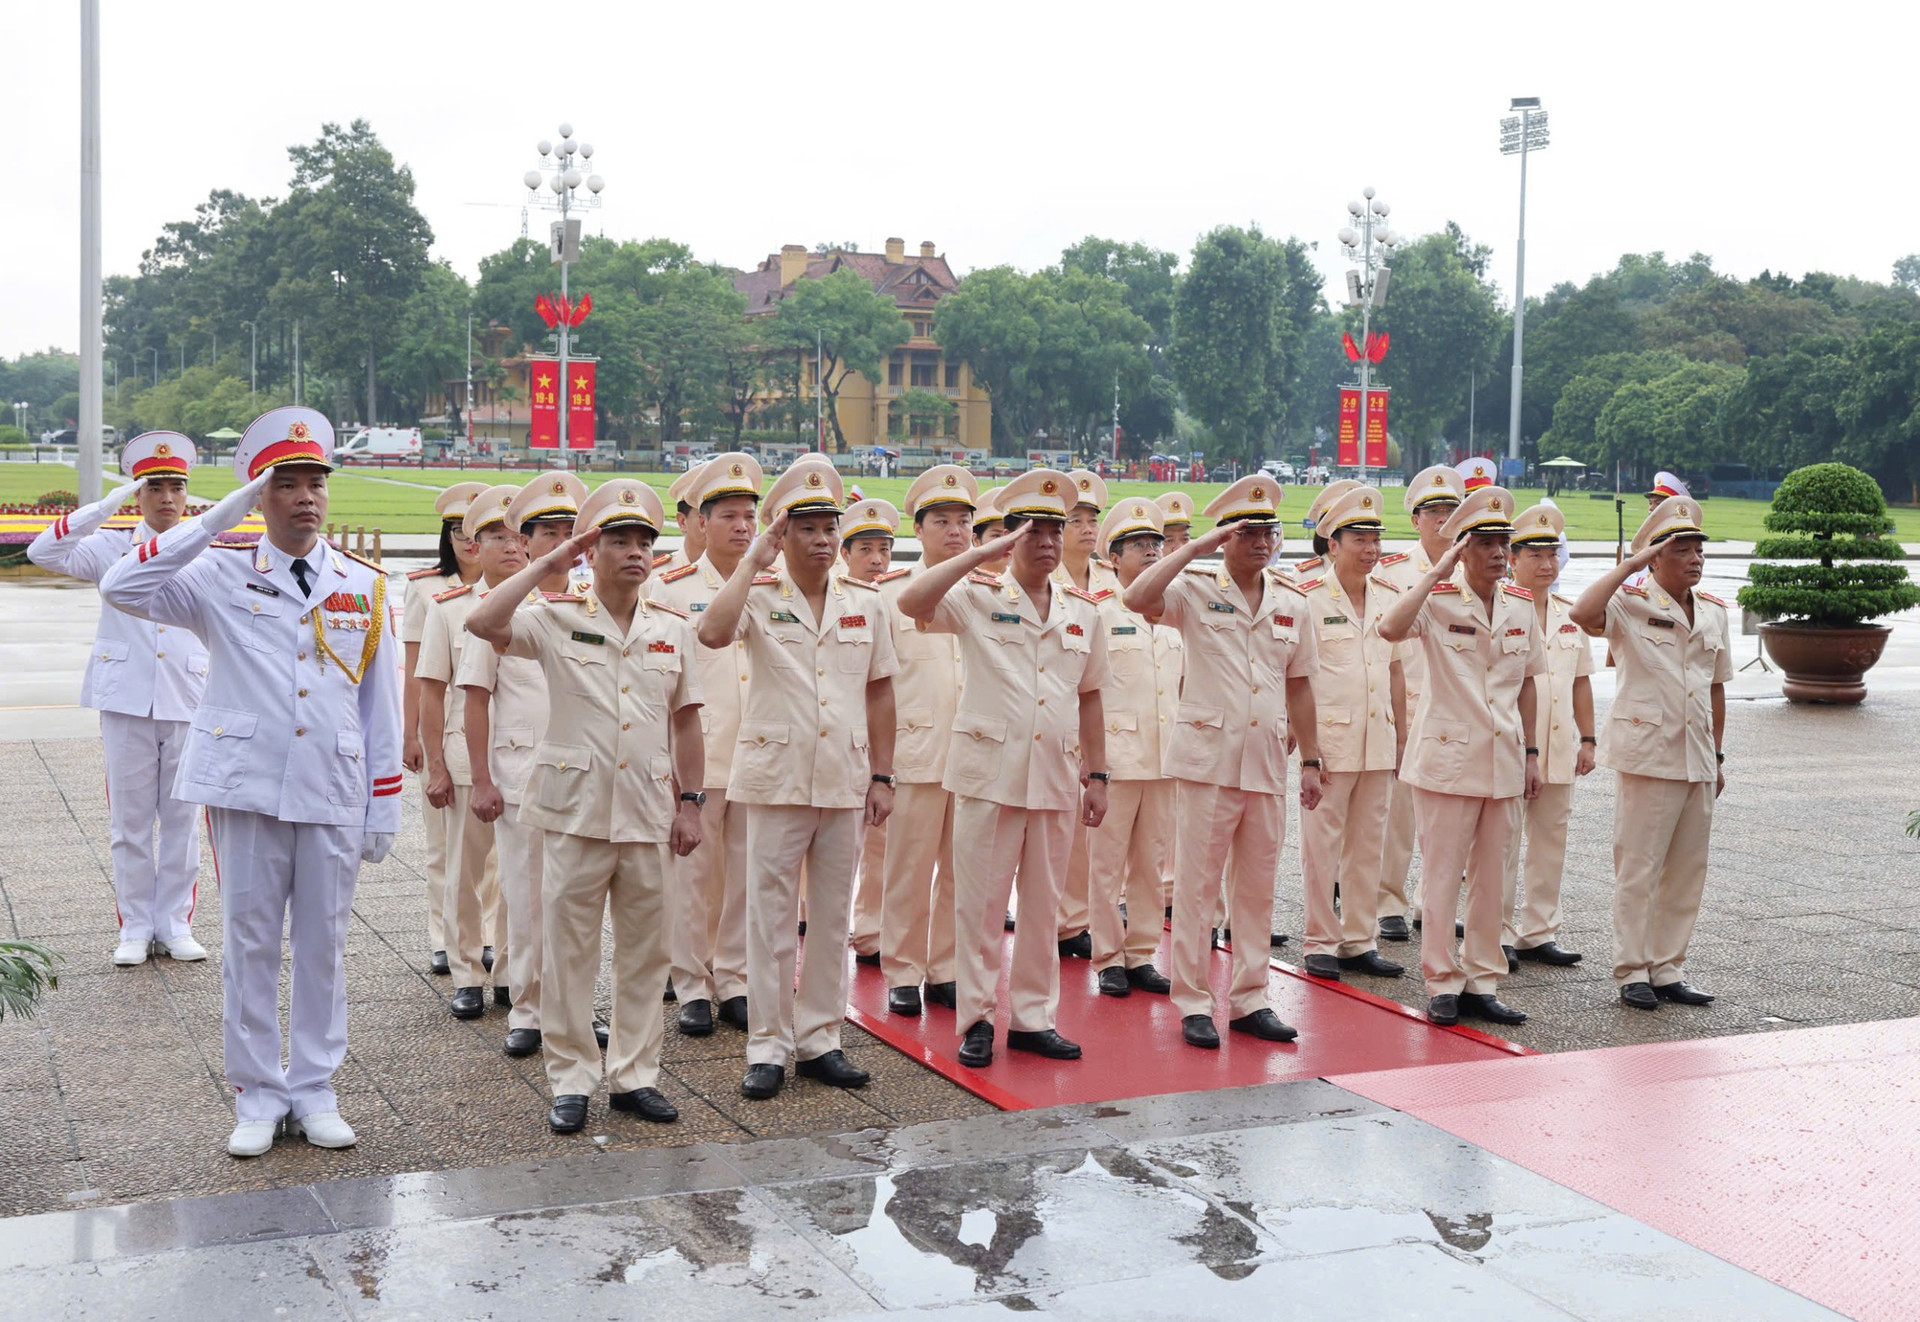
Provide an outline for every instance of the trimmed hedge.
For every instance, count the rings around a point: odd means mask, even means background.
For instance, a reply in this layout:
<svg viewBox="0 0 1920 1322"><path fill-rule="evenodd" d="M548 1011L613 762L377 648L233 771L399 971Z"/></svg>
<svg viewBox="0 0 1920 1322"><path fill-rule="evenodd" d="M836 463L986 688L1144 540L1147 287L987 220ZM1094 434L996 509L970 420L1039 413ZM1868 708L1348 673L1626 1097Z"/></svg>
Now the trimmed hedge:
<svg viewBox="0 0 1920 1322"><path fill-rule="evenodd" d="M1739 604L1766 618L1830 628L1849 628L1920 604L1920 586L1910 582L1901 545L1885 538L1895 529L1878 484L1866 473L1841 463L1822 463L1795 470L1782 481L1764 523L1768 531L1784 535L1761 539L1755 547L1756 559L1816 562L1792 564L1752 564L1748 584L1738 593Z"/></svg>

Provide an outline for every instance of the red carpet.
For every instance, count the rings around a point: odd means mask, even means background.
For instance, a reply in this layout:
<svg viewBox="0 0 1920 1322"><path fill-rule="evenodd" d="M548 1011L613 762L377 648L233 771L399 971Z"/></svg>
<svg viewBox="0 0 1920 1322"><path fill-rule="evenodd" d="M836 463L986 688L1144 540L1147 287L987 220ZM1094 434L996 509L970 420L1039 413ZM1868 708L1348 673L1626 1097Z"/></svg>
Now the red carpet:
<svg viewBox="0 0 1920 1322"><path fill-rule="evenodd" d="M1848 1316L1873 1319L1920 1318L1920 1071L1920 1019L1905 1020L1488 1061L1469 1069L1445 1066L1331 1078L1335 1084L1418 1117Z"/></svg>
<svg viewBox="0 0 1920 1322"><path fill-rule="evenodd" d="M1297 1042L1279 1046L1228 1031L1220 1019L1222 1048L1209 1052L1185 1045L1171 998L1137 992L1125 999L1098 995L1095 975L1086 960L1064 959L1057 1030L1085 1049L1080 1061L1055 1062L1005 1049L1006 1012L1004 971L994 1064L981 1071L968 1070L956 1061L959 1038L952 1011L932 1006L918 1019L887 1014L885 981L879 968L852 966L848 1018L891 1045L1004 1110L1288 1081L1409 1066L1443 1066L1508 1059L1523 1049L1470 1030L1436 1028L1410 1010L1342 983L1325 984L1276 961L1271 977L1280 1016L1301 1031ZM1215 952L1213 979L1222 1004L1231 968L1224 952ZM1166 969L1164 940L1158 967Z"/></svg>

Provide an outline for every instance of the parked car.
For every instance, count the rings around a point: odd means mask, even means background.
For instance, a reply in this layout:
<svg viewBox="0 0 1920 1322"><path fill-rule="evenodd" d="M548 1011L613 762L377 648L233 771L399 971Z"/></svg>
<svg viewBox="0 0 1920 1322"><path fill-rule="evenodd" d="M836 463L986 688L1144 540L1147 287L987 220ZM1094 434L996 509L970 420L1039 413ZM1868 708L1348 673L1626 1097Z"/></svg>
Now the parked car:
<svg viewBox="0 0 1920 1322"><path fill-rule="evenodd" d="M419 460L422 453L422 437L420 428L362 427L343 445L336 447L333 453L334 462L363 462L381 459Z"/></svg>

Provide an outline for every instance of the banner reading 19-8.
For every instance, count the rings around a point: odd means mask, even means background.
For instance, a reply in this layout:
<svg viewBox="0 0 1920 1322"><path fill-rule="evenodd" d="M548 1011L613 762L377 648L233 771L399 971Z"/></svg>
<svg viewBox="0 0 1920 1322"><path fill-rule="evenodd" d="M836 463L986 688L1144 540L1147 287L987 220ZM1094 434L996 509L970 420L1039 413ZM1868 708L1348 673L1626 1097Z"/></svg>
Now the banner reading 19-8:
<svg viewBox="0 0 1920 1322"><path fill-rule="evenodd" d="M530 362L530 448L558 448L558 412L564 398L568 411L568 449L593 449L595 439L595 418L594 399L596 362L591 359L572 359L567 364L567 381L562 385L558 359L535 359Z"/></svg>
<svg viewBox="0 0 1920 1322"><path fill-rule="evenodd" d="M1385 467L1388 461L1387 435L1388 389L1373 387L1367 391L1366 463L1368 467ZM1342 467L1359 465L1357 439L1359 434L1360 392L1357 388L1341 388L1336 463Z"/></svg>

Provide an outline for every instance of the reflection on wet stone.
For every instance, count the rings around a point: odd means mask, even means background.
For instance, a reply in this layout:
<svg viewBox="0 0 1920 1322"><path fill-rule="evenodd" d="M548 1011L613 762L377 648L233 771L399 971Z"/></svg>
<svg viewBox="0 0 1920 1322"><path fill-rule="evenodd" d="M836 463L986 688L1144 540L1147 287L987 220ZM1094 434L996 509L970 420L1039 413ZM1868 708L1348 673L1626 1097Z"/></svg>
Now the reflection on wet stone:
<svg viewBox="0 0 1920 1322"><path fill-rule="evenodd" d="M1039 1197L1035 1178L1038 1169L1070 1169L1080 1161L1069 1154L1056 1154L1031 1167L1021 1163L997 1163L966 1167L905 1171L893 1178L894 1190L884 1209L908 1243L974 1272L977 1292L992 1293L1006 1286L1001 1283L1019 1249L1043 1228L1035 1206ZM990 1213L992 1229L984 1244L962 1238L972 1213Z"/></svg>
<svg viewBox="0 0 1920 1322"><path fill-rule="evenodd" d="M1489 1213L1473 1213L1458 1218L1428 1209L1426 1215L1444 1242L1450 1246L1468 1253L1477 1253L1491 1241L1493 1216Z"/></svg>

